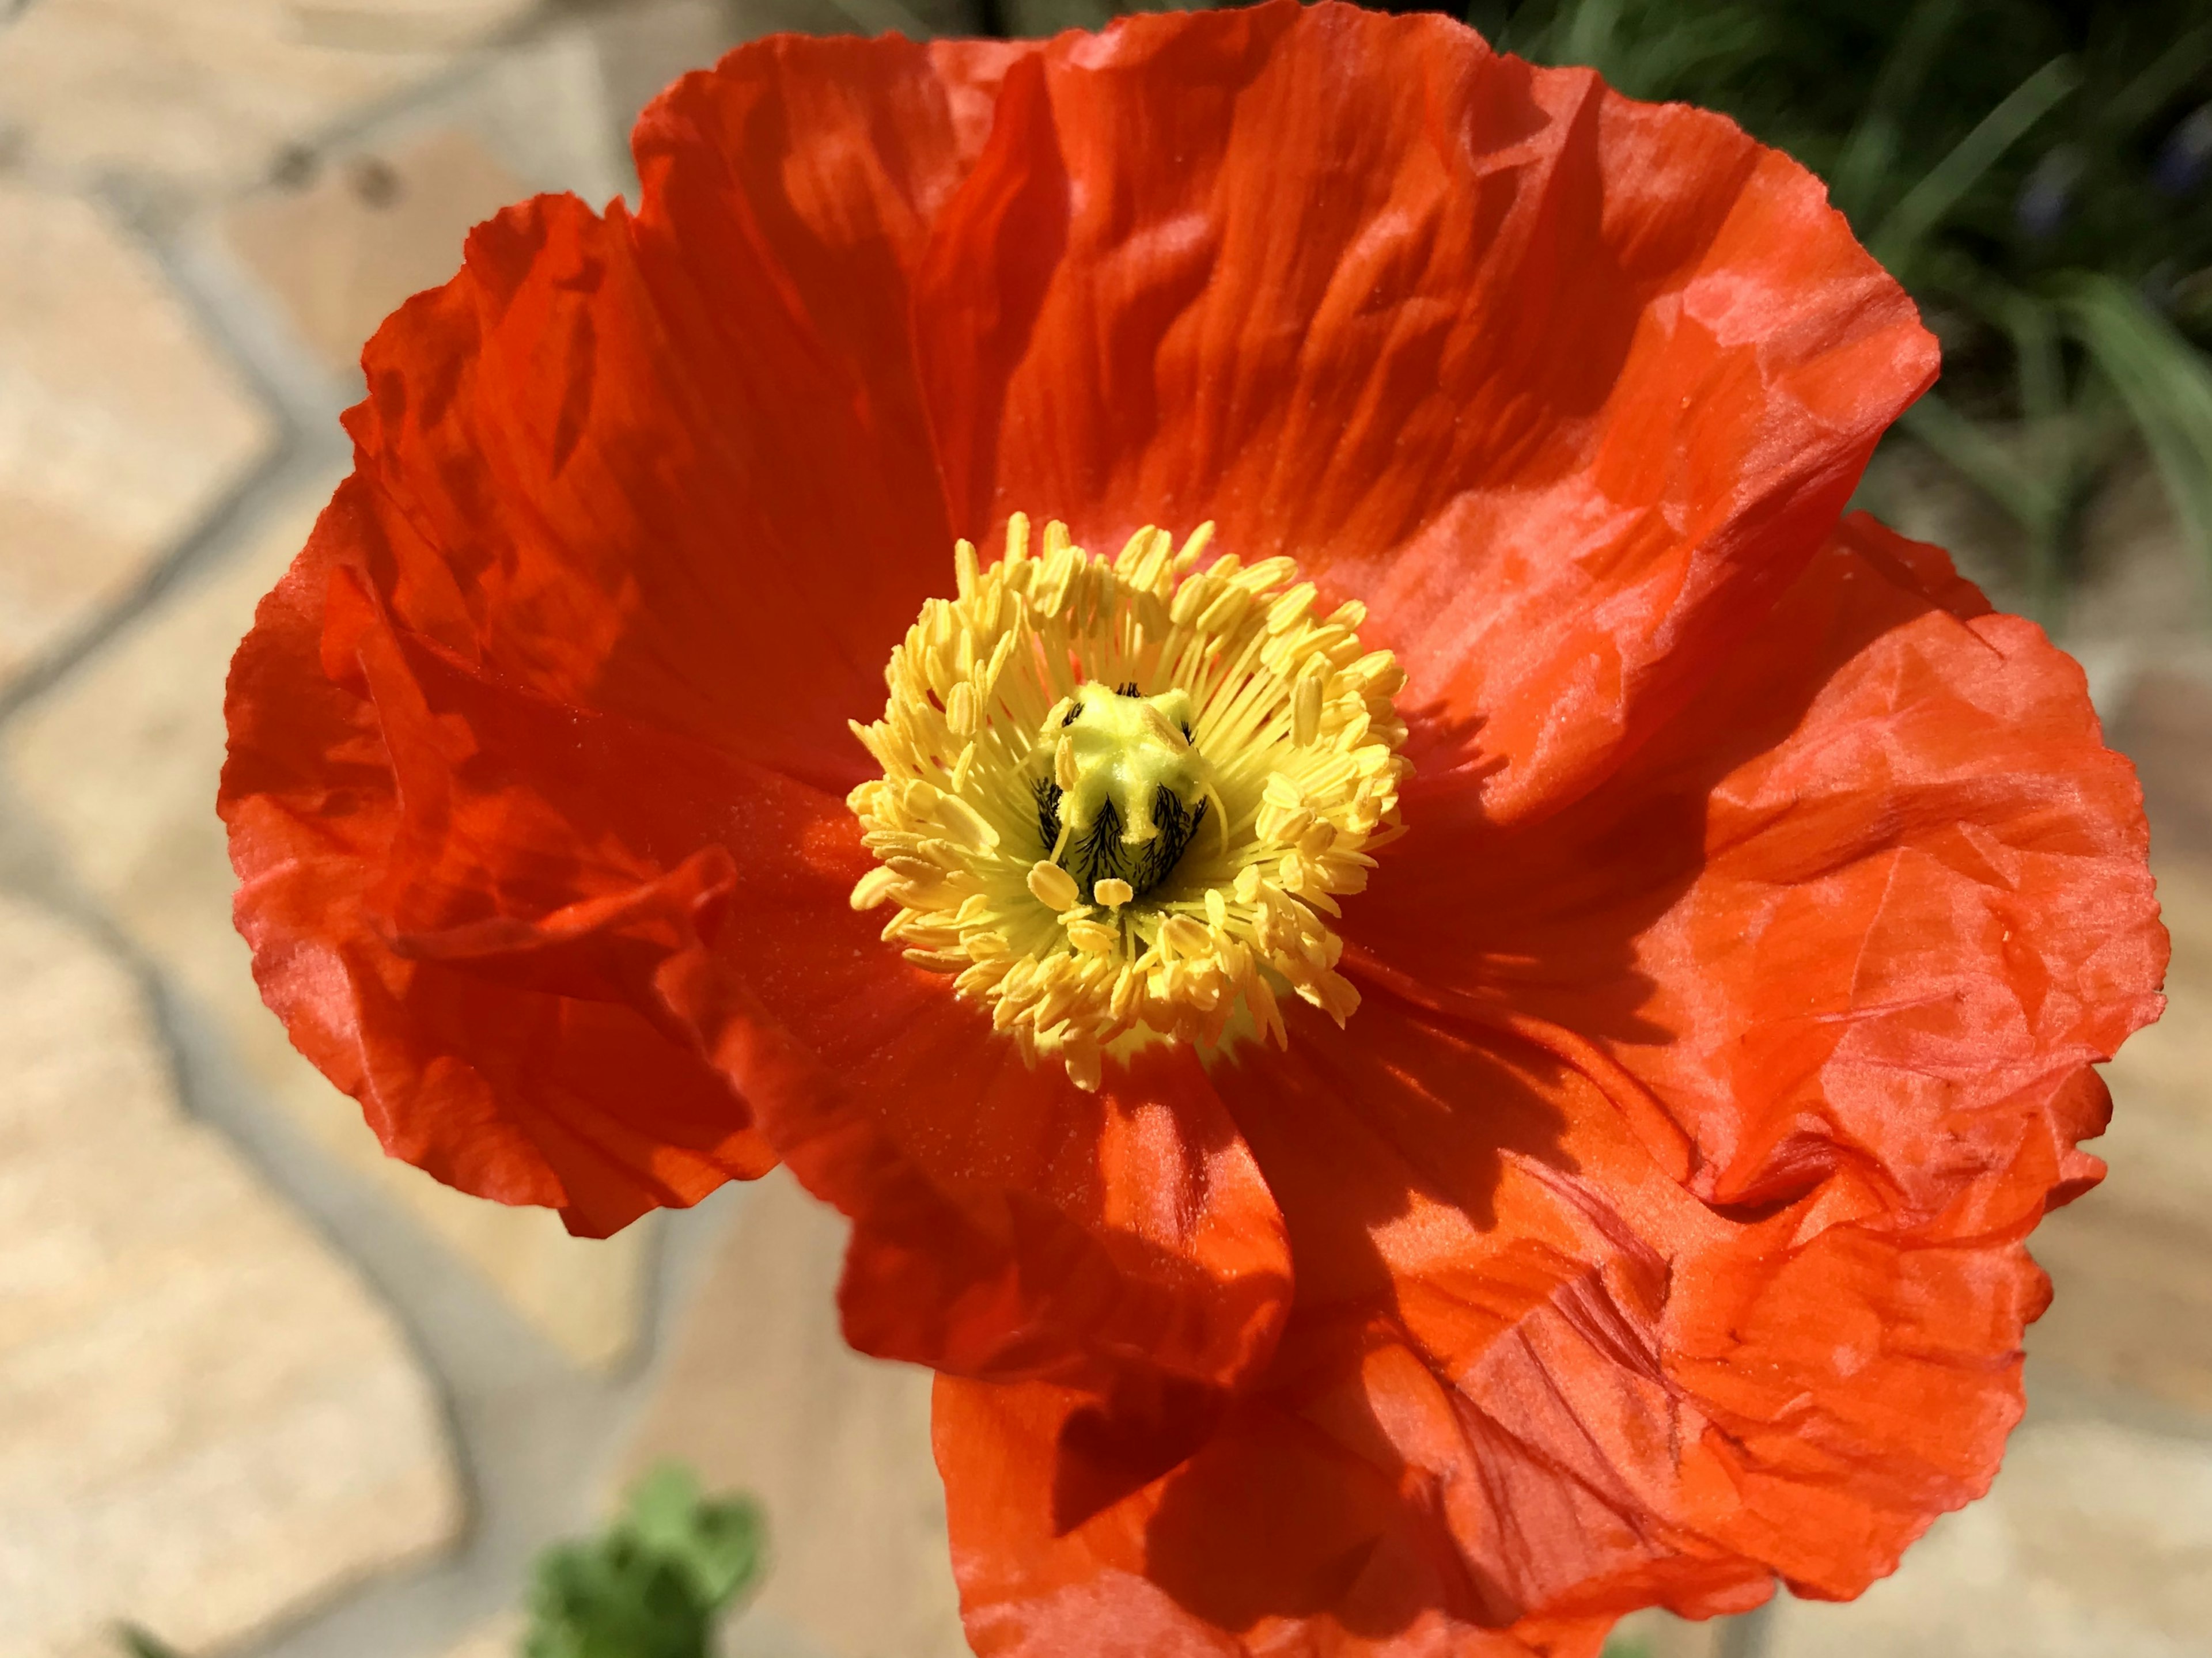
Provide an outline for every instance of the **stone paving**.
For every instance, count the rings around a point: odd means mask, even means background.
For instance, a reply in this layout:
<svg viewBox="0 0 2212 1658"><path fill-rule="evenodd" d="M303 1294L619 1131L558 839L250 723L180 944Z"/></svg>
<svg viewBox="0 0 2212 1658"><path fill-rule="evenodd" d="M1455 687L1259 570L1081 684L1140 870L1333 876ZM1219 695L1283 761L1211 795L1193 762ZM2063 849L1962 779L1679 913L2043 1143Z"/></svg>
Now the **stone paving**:
<svg viewBox="0 0 2212 1658"><path fill-rule="evenodd" d="M468 225L528 190L570 187L597 202L631 186L623 137L635 108L671 77L764 30L951 27L957 0L0 0L0 1658L112 1655L112 1620L135 1618L188 1652L250 1658L489 1658L514 1649L514 1607L535 1550L593 1523L628 1480L666 1454L764 1499L775 1528L773 1576L727 1643L739 1658L953 1658L961 1651L927 1433L927 1376L850 1354L830 1304L842 1229L781 1176L596 1244L569 1240L550 1217L465 1200L380 1155L354 1110L295 1054L256 999L228 916L230 879L211 804L222 739L219 692L230 650L347 462L336 414L358 393L357 346L399 299L450 274ZM2038 1236L2059 1298L2032 1342L2032 1412L1991 1499L1941 1524L1899 1576L1851 1607L1796 1605L1719 1628L1645 1620L1628 1633L1651 1658L1996 1658L2212 1655L2212 606L2148 489L2130 488L2100 517L2073 631L2118 741L2144 765L2176 950L2173 1012L2113 1067L2112 1179ZM1974 547L1991 532L1970 506L1906 468L1887 478L1907 527Z"/></svg>

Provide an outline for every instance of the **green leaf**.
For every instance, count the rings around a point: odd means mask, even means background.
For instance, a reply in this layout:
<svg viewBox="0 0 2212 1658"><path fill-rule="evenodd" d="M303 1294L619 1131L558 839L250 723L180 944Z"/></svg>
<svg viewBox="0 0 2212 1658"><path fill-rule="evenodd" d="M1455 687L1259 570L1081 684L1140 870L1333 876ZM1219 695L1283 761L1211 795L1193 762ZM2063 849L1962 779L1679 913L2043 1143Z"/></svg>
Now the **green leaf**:
<svg viewBox="0 0 2212 1658"><path fill-rule="evenodd" d="M1462 20L1495 47L1500 45L1510 20L1511 8L1507 0L1468 0Z"/></svg>
<svg viewBox="0 0 2212 1658"><path fill-rule="evenodd" d="M763 1558L764 1525L757 1507L747 1498L702 1501L690 1471L676 1463L663 1463L650 1473L632 1491L629 1524L643 1547L678 1564L688 1574L701 1600L718 1609L739 1594L758 1572Z"/></svg>
<svg viewBox="0 0 2212 1658"><path fill-rule="evenodd" d="M2056 309L2045 301L2007 290L1996 306L2000 321L2012 337L2017 361L2022 411L2031 422L2047 428L2061 421L2065 414L2065 378Z"/></svg>
<svg viewBox="0 0 2212 1658"><path fill-rule="evenodd" d="M2212 63L2212 25L2202 25L2184 33L2097 112L2100 121L2112 132L2130 133L2158 115L2172 99L2182 92L2208 63Z"/></svg>
<svg viewBox="0 0 2212 1658"><path fill-rule="evenodd" d="M2109 381L2145 440L2177 515L2201 554L2212 560L2212 368L2199 352L2132 287L2105 274L2081 274L2066 282L2062 290L2062 315L2098 369Z"/></svg>
<svg viewBox="0 0 2212 1658"><path fill-rule="evenodd" d="M1009 33L1014 37L1046 38L1068 29L1097 30L1105 27L1118 12L1130 8L1110 3L1109 0L1005 0L1002 9L1009 26Z"/></svg>
<svg viewBox="0 0 2212 1658"><path fill-rule="evenodd" d="M1887 216L1869 243L1877 258L1894 271L1905 265L1923 241L2004 153L2080 85L2081 73L2071 57L2063 55L2049 61L2017 87L1903 197Z"/></svg>
<svg viewBox="0 0 2212 1658"><path fill-rule="evenodd" d="M757 1506L745 1498L705 1499L689 1470L671 1463L654 1469L633 1489L625 1512L599 1540L557 1546L539 1557L529 1603L532 1625L524 1649L527 1658L706 1658L717 1618L758 1580L764 1556L764 1527Z"/></svg>
<svg viewBox="0 0 2212 1658"><path fill-rule="evenodd" d="M1863 112L1846 140L1830 180L1832 199L1856 223L1871 215L1880 188L1895 158L1904 114L1916 99L1942 45L1962 12L1963 0L1921 0L1907 20L1883 65Z"/></svg>
<svg viewBox="0 0 2212 1658"><path fill-rule="evenodd" d="M151 1633L134 1625L124 1624L118 1626L115 1632L118 1642L132 1658L181 1658L176 1651Z"/></svg>
<svg viewBox="0 0 2212 1658"><path fill-rule="evenodd" d="M1571 0L1554 27L1553 62L1585 65L1596 69L1610 82L1618 83L1614 49L1622 9L1622 0Z"/></svg>

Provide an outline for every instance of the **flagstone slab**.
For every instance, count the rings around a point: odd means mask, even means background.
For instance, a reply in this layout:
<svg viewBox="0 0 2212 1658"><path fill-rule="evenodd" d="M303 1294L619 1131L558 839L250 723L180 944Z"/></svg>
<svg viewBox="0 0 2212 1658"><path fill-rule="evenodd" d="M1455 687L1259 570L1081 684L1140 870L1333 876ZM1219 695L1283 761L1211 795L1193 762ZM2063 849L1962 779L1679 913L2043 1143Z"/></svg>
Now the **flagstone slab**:
<svg viewBox="0 0 2212 1658"><path fill-rule="evenodd" d="M90 201L18 185L0 185L0 689L23 669L64 646L137 585L254 466L274 440L271 421L167 287L155 262Z"/></svg>
<svg viewBox="0 0 2212 1658"><path fill-rule="evenodd" d="M966 1658L950 1565L942 1489L929 1447L931 1373L854 1354L840 1334L835 1301L847 1224L780 1170L742 1192L735 1217L670 1337L656 1382L609 1497L664 1457L688 1461L709 1491L747 1490L763 1503L769 1524L770 1571L755 1607L732 1628L733 1645L748 1653L816 1648L828 1658Z"/></svg>
<svg viewBox="0 0 2212 1658"><path fill-rule="evenodd" d="M365 341L411 295L447 282L460 266L470 228L532 191L469 132L446 128L388 151L364 150L332 157L304 189L269 188L238 203L225 214L226 240L283 310L295 333L335 375L354 371Z"/></svg>
<svg viewBox="0 0 2212 1658"><path fill-rule="evenodd" d="M269 176L288 149L434 77L453 62L455 49L510 24L533 9L521 0L356 1L324 4L316 0L37 0L0 39L0 108L19 131L23 157L42 171L87 180L121 173L204 194Z"/></svg>
<svg viewBox="0 0 2212 1658"><path fill-rule="evenodd" d="M481 42L516 28L542 9L540 0L287 0L287 7L298 38L311 45L377 52L410 52L454 47Z"/></svg>
<svg viewBox="0 0 2212 1658"><path fill-rule="evenodd" d="M442 1658L516 1658L526 1632L526 1620L518 1612L506 1612L496 1615L476 1626L445 1653ZM518 1597L527 1592L526 1588L518 1587Z"/></svg>
<svg viewBox="0 0 2212 1658"><path fill-rule="evenodd" d="M2017 1431L1990 1496L1939 1521L1895 1574L1848 1606L1791 1602L1780 1608L1766 1658L2197 1658L2212 1654L2212 1439L2158 1434L2091 1419L2034 1422Z"/></svg>
<svg viewBox="0 0 2212 1658"><path fill-rule="evenodd" d="M392 1322L357 1278L210 1131L182 1114L137 984L82 928L14 896L0 896L0 1650L13 1658L114 1658L111 1621L128 1617L191 1651L240 1640L357 1581L444 1546L463 1515L435 1396Z"/></svg>
<svg viewBox="0 0 2212 1658"><path fill-rule="evenodd" d="M281 1023L259 1003L246 948L231 923L232 874L214 800L226 741L222 705L228 663L258 604L303 543L335 479L307 482L228 557L179 581L160 604L15 718L0 736L0 763L81 886L94 896L189 1005L210 1020L274 1107L499 1289L523 1318L580 1363L605 1369L623 1362L637 1339L650 1253L649 1223L602 1242L570 1239L551 1212L509 1208L460 1194L383 1154L357 1108L292 1049Z"/></svg>

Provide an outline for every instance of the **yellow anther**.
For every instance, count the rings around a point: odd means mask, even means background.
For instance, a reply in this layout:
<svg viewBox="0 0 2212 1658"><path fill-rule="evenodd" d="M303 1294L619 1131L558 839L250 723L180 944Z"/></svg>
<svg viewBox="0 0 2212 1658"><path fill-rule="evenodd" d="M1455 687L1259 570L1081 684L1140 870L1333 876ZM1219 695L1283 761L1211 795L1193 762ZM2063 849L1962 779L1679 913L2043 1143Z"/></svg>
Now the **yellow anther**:
<svg viewBox="0 0 2212 1658"><path fill-rule="evenodd" d="M878 865L862 876L855 884L850 896L851 907L856 911L866 911L878 906L889 899L892 887L897 884L899 878L895 872L886 865Z"/></svg>
<svg viewBox="0 0 2212 1658"><path fill-rule="evenodd" d="M1213 537L1216 526L1212 520L1208 520L1198 525L1173 560L1173 568L1178 573L1188 571L1194 566Z"/></svg>
<svg viewBox="0 0 2212 1658"><path fill-rule="evenodd" d="M1101 1085L1103 1079L1103 1056L1096 1045L1085 1043L1066 1047L1062 1055L1067 1075L1076 1087L1085 1091L1096 1091Z"/></svg>
<svg viewBox="0 0 2212 1658"><path fill-rule="evenodd" d="M1111 909L1117 909L1131 902L1134 896L1133 889L1128 882L1116 878L1109 878L1094 883L1093 896L1097 902Z"/></svg>
<svg viewBox="0 0 2212 1658"><path fill-rule="evenodd" d="M1296 626L1310 612L1316 593L1312 583L1305 583L1295 587L1275 600L1267 611L1267 629L1270 635L1282 635Z"/></svg>
<svg viewBox="0 0 2212 1658"><path fill-rule="evenodd" d="M1026 878L1026 885L1039 902L1055 912L1063 912L1076 907L1080 901L1080 892L1073 878L1065 870L1048 860L1040 860L1031 866Z"/></svg>
<svg viewBox="0 0 2212 1658"><path fill-rule="evenodd" d="M1323 687L1318 677L1308 673L1296 683L1292 694L1293 743L1299 747L1310 746L1318 736Z"/></svg>
<svg viewBox="0 0 2212 1658"><path fill-rule="evenodd" d="M1194 957L1208 953L1212 934L1207 926L1183 915L1175 915L1168 918L1162 925L1161 934L1176 950L1188 957Z"/></svg>
<svg viewBox="0 0 2212 1658"><path fill-rule="evenodd" d="M1102 955L1112 950L1120 940L1120 934L1117 929L1096 921L1079 920L1067 923L1066 929L1068 938L1077 949L1091 955Z"/></svg>

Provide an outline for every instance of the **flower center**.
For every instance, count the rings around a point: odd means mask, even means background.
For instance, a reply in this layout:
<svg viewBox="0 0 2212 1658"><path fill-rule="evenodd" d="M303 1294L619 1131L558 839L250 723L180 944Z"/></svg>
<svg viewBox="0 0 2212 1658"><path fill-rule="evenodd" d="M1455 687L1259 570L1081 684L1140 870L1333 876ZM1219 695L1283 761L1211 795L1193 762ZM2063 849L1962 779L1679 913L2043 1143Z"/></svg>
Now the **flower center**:
<svg viewBox="0 0 2212 1658"><path fill-rule="evenodd" d="M1025 517L1010 519L1004 560L982 568L971 543L956 547L957 598L929 600L885 668L890 695L882 720L854 728L884 771L848 797L878 865L855 885L854 907L898 906L883 932L919 965L957 975L957 992L984 1003L1029 1060L1058 1060L1083 1088L1097 1087L1104 1058L1156 1041L1189 1042L1210 1051L1239 1033L1288 1042L1277 999L1291 992L1343 1022L1359 998L1335 968L1343 946L1325 920L1364 884L1373 849L1396 835L1404 731L1390 701L1405 679L1389 652L1364 652L1357 635L1364 608L1351 601L1324 616L1288 557L1244 566L1231 554L1197 569L1212 534L1205 525L1177 551L1166 531L1145 529L1112 561L1078 548L1054 521L1033 554Z"/></svg>

